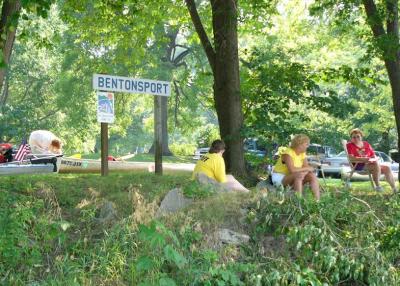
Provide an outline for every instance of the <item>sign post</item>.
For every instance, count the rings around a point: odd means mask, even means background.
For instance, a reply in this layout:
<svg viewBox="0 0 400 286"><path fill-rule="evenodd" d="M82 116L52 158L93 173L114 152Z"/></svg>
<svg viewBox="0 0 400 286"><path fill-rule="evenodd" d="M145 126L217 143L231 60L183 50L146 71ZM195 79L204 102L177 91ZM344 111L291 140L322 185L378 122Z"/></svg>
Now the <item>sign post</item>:
<svg viewBox="0 0 400 286"><path fill-rule="evenodd" d="M154 143L155 151L154 156L155 154L155 173L159 175L162 175L163 170L162 169L162 148L163 144L162 139L162 121L161 116L162 118L161 109L161 100L162 100L161 96L155 96L154 99L154 133L155 139Z"/></svg>
<svg viewBox="0 0 400 286"><path fill-rule="evenodd" d="M114 113L114 94L108 92L98 91L97 94L97 103L98 101L97 116L98 122L102 123L101 124L101 176L107 176L108 174L108 123L113 123L115 118Z"/></svg>
<svg viewBox="0 0 400 286"><path fill-rule="evenodd" d="M107 176L109 172L108 165L108 123L101 123L101 176Z"/></svg>
<svg viewBox="0 0 400 286"><path fill-rule="evenodd" d="M162 139L162 135L161 96L170 96L170 83L171 82L145 79L137 79L125 77L100 74L93 74L93 89L100 91L110 91L131 93L150 94L155 95L154 102L154 117L155 121L154 126L155 164L155 173L162 175L162 148L163 144ZM114 123L114 98L112 95L112 117L108 108L111 104L103 103L107 106L100 107L100 99L98 99L99 105L98 111L98 121L101 122L101 144L102 176L106 176L108 173L108 163L107 159L108 155L108 123ZM104 97L108 97L102 92L97 92L103 94L103 95L103 101L107 101ZM103 112L99 114L99 109ZM108 95L112 93L104 93Z"/></svg>

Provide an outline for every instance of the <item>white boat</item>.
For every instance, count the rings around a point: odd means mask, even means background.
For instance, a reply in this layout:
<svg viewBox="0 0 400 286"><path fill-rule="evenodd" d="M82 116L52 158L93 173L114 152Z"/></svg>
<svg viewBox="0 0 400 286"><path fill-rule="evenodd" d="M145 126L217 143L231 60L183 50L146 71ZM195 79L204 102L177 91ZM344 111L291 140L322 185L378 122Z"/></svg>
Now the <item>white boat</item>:
<svg viewBox="0 0 400 286"><path fill-rule="evenodd" d="M61 159L60 166L60 173L83 173L100 172L101 168L101 161L92 159L84 159L70 158L66 157ZM147 170L151 167L151 163L147 162L137 162L115 161L108 161L108 169L111 171L138 170Z"/></svg>
<svg viewBox="0 0 400 286"><path fill-rule="evenodd" d="M66 157L61 159L59 173L84 173L101 172L101 160L85 159L81 159ZM108 161L108 169L111 171L127 171L134 170L143 171L154 172L155 167L153 162L143 162L121 161ZM170 163L163 163L163 170L170 171L193 171L194 167L194 164Z"/></svg>
<svg viewBox="0 0 400 286"><path fill-rule="evenodd" d="M42 158L32 158L28 160L21 162L13 162L0 164L0 175L8 175L29 174L37 174L54 173L58 173L61 160L61 157L54 156L50 157L47 156Z"/></svg>

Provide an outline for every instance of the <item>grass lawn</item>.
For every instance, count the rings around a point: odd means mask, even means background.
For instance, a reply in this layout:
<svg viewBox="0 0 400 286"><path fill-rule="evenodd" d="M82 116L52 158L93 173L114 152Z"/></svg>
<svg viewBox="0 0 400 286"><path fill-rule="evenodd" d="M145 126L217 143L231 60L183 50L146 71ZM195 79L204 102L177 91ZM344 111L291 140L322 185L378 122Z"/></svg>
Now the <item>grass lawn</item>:
<svg viewBox="0 0 400 286"><path fill-rule="evenodd" d="M352 194L362 196L369 195L367 196L374 195L391 195L392 193L390 186L386 181L381 181L381 186L383 187L384 191L378 194L372 188L371 184L369 180L365 181L353 181L350 183L350 187L349 189ZM345 182L340 179L326 178L325 181L323 179L319 179L319 182L322 187L322 188L326 188L327 190L332 191L336 189L343 189L345 185L344 183Z"/></svg>

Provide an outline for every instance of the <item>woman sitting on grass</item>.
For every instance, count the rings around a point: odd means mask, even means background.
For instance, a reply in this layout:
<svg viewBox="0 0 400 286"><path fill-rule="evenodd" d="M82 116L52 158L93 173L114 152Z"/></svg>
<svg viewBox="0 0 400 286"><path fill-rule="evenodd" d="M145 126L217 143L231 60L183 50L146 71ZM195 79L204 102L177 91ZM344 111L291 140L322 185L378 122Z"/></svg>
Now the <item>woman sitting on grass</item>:
<svg viewBox="0 0 400 286"><path fill-rule="evenodd" d="M225 168L225 164L224 160L222 156L225 150L225 143L221 140L215 140L211 145L208 153L201 156L197 163L193 172L192 178L197 180L201 183L214 185L217 188L221 189L221 188L227 191L234 191L249 192L249 190L242 185L231 175L226 175Z"/></svg>
<svg viewBox="0 0 400 286"><path fill-rule="evenodd" d="M293 188L298 194L302 195L304 184L309 183L312 191L316 200L319 200L320 194L318 179L314 173L314 168L308 165L306 157L306 151L310 143L309 137L303 134L294 135L289 148L283 148L279 155L279 158L273 169L272 176L272 181L274 185L279 186L281 185L285 187L289 186Z"/></svg>
<svg viewBox="0 0 400 286"><path fill-rule="evenodd" d="M386 180L392 188L393 193L397 192L393 175L390 166L384 165L380 165L373 149L370 144L366 141L362 141L363 134L361 130L357 128L350 130L351 141L347 143L346 147L350 160L357 161L355 168L358 171L362 170L366 168L371 172L373 180L375 184L375 190L379 192L383 190L380 184L380 177L381 173L385 175Z"/></svg>

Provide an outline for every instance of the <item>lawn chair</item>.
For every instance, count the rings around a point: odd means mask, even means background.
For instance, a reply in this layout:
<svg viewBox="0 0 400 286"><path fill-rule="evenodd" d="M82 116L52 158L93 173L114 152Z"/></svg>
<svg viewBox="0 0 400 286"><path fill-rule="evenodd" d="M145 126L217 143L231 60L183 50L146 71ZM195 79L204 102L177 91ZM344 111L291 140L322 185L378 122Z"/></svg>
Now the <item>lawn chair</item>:
<svg viewBox="0 0 400 286"><path fill-rule="evenodd" d="M347 156L348 162L351 169L351 170L345 182L347 186L350 186L350 181L353 175L356 173L360 175L368 175L371 185L373 190L375 190L375 184L370 171L366 168L365 168L361 170L357 170L357 166L360 164L366 164L363 161L355 159L351 159L348 153L347 148L347 142L346 140L342 140L342 145L345 152ZM343 173L342 175L342 179L345 179L343 178Z"/></svg>

